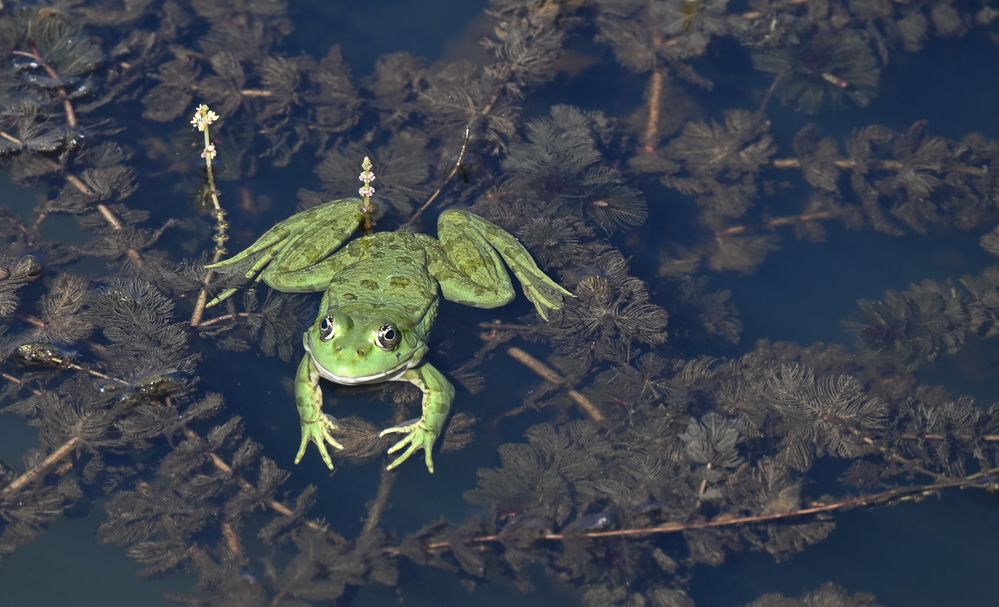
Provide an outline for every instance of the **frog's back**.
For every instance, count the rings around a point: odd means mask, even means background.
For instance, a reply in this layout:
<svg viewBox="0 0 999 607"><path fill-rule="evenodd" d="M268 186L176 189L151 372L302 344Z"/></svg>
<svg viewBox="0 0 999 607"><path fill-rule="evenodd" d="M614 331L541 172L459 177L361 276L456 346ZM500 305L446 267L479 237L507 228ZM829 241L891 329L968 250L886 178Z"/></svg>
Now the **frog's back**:
<svg viewBox="0 0 999 607"><path fill-rule="evenodd" d="M429 274L425 248L416 235L408 232L379 232L353 240L338 255L346 255L351 261L346 267L334 275L327 295L331 300L341 304L367 303L374 309L387 305L408 308L418 317L438 298L438 284L435 278Z"/></svg>

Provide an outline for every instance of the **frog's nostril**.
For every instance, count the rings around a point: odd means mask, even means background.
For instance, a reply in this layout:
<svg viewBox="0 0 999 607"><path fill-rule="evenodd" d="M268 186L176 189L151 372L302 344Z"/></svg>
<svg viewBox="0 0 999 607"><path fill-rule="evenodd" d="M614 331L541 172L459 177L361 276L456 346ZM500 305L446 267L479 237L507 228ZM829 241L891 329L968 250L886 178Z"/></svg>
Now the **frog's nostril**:
<svg viewBox="0 0 999 607"><path fill-rule="evenodd" d="M366 352L362 349L357 349L356 352L359 357L363 357L365 353Z"/></svg>

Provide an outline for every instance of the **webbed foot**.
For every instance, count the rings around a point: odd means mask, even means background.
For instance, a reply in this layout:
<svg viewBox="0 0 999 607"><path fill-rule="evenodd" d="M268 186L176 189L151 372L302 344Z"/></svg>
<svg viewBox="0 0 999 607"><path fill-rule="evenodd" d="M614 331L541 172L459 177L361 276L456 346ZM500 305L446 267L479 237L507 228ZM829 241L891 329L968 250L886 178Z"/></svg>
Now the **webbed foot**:
<svg viewBox="0 0 999 607"><path fill-rule="evenodd" d="M533 303L538 314L546 321L550 312L561 309L566 298L575 296L559 285L539 268L530 254L514 236L496 225L468 211L451 209L441 214L438 221L438 239L444 252L443 259L434 259L431 268L439 282L445 298L467 305L489 308L507 304L515 295L504 265L510 269L522 286L525 296Z"/></svg>
<svg viewBox="0 0 999 607"><path fill-rule="evenodd" d="M438 433L424 424L422 417L398 426L391 427L380 432L379 437L394 433L407 433L404 437L387 450L387 454L393 454L405 448L406 450L386 467L386 470L392 470L407 460L413 453L422 448L425 452L425 465L430 473L434 473L434 467L432 459L432 449Z"/></svg>
<svg viewBox="0 0 999 607"><path fill-rule="evenodd" d="M301 425L302 438L294 463L298 464L304 456L310 442L315 444L321 457L331 471L335 467L327 449L326 442L339 451L344 447L332 437L331 432L337 429L336 425L328 415L321 415L317 420L309 422L303 421Z"/></svg>

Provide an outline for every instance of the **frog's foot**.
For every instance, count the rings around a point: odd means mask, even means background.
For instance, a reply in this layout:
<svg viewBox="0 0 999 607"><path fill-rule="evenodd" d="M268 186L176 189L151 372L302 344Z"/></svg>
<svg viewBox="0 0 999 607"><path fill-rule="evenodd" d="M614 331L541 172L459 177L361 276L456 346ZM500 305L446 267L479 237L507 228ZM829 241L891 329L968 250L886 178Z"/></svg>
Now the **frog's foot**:
<svg viewBox="0 0 999 607"><path fill-rule="evenodd" d="M331 432L337 429L336 425L328 415L322 415L316 420L308 422L303 421L301 426L302 436L300 446L293 463L298 464L304 456L308 445L311 442L315 444L323 460L330 470L334 470L334 464L327 450L326 443L339 450L344 448L341 444L333 438Z"/></svg>
<svg viewBox="0 0 999 607"><path fill-rule="evenodd" d="M527 268L523 270L513 265L515 274L520 281L525 295L534 305L537 312L546 321L550 312L562 309L565 297L575 297L575 295L560 286L535 267L536 273Z"/></svg>
<svg viewBox="0 0 999 607"><path fill-rule="evenodd" d="M448 210L441 214L438 221L439 240L447 258L443 265L450 261L458 268L457 272L439 272L435 274L447 299L469 305L489 308L508 303L514 294L500 259L506 264L520 283L526 296L534 305L539 315L547 321L549 312L560 309L566 297L573 297L572 293L560 286L540 269L524 246L511 234L481 217L462 210ZM494 297L487 296L493 291L498 291Z"/></svg>
<svg viewBox="0 0 999 607"><path fill-rule="evenodd" d="M387 466L385 470L392 470L408 459L413 453L422 448L425 452L425 465L430 473L434 473L434 467L432 459L432 449L437 436L438 432L426 426L421 417L405 423L401 425L388 428L380 432L379 438L394 433L407 433L404 437L387 450L387 454L392 454L406 448L404 452Z"/></svg>

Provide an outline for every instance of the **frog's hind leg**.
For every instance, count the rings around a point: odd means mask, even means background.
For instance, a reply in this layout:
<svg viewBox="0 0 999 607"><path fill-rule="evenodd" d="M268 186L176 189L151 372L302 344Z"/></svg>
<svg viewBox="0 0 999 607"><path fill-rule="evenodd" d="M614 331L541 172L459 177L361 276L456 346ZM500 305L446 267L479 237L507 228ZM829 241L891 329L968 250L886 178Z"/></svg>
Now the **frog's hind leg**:
<svg viewBox="0 0 999 607"><path fill-rule="evenodd" d="M223 270L237 265L254 256L260 255L243 275L249 279L263 280L273 288L284 291L293 292L322 291L328 283L321 279L329 273L320 271L320 263L338 249L356 230L365 217L361 211L362 200L356 199L342 199L325 203L294 215L272 227L247 249L228 259L205 267L214 270ZM228 289L211 301L208 306L216 305L233 294L236 289Z"/></svg>
<svg viewBox="0 0 999 607"><path fill-rule="evenodd" d="M530 254L514 236L483 218L463 210L451 210L443 212L438 221L438 238L444 254L444 260L436 259L439 255L432 256L431 271L441 284L442 291L446 299L474 307L491 308L506 304L513 299L514 293L503 262L508 266L521 284L526 296L534 305L539 315L546 319L549 311L561 309L564 298L574 296L556 283L537 266Z"/></svg>

